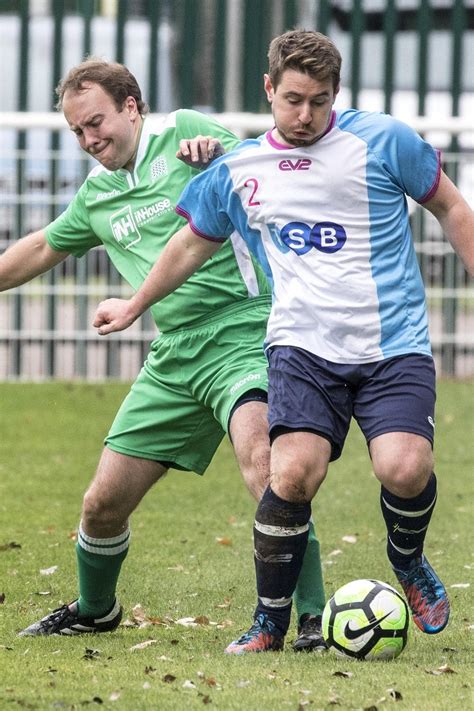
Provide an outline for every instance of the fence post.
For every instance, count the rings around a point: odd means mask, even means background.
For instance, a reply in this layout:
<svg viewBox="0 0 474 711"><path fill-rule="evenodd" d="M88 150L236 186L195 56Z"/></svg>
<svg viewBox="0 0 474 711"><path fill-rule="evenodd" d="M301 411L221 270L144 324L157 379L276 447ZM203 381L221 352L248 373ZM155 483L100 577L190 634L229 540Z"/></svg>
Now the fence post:
<svg viewBox="0 0 474 711"><path fill-rule="evenodd" d="M29 0L20 0L20 61L18 78L19 82L18 99L18 111L27 111L28 107L29 53ZM21 153L17 161L16 182L17 196L24 193L25 160L23 154L26 148L26 131L20 130L17 136L17 148ZM14 329L19 333L22 329L23 321L23 300L20 293L15 293L12 298L12 312ZM21 375L22 367L22 345L20 340L15 340L12 345L12 371L15 376ZM24 233L23 206L18 202L16 210L16 238L20 238Z"/></svg>
<svg viewBox="0 0 474 711"><path fill-rule="evenodd" d="M361 54L361 43L364 27L364 15L361 0L354 0L352 9L350 26L352 39L351 56L351 99L353 108L358 108L358 100L360 89L360 76Z"/></svg>
<svg viewBox="0 0 474 711"><path fill-rule="evenodd" d="M427 86L428 66L428 42L432 27L432 15L430 5L428 0L420 0L420 3L417 16L418 52L418 115L425 115Z"/></svg>
<svg viewBox="0 0 474 711"><path fill-rule="evenodd" d="M394 38L397 27L398 14L395 4L395 0L387 0L387 4L384 15L383 22L383 29L385 37L385 49L383 81L384 83L384 111L391 114L392 103L392 99L394 84L393 80L394 74L394 63L395 47Z"/></svg>

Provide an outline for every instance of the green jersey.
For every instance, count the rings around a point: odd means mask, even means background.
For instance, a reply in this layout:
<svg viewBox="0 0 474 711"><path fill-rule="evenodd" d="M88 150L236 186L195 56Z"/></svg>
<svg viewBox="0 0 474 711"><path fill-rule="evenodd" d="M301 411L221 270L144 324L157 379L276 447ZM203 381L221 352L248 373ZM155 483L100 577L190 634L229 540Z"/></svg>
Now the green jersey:
<svg viewBox="0 0 474 711"><path fill-rule="evenodd" d="M91 171L67 209L45 229L46 237L52 249L69 252L78 257L102 243L114 265L127 282L137 291L168 241L187 221L176 213L175 208L183 188L197 172L175 157L180 140L201 134L217 137L228 151L238 143L238 139L209 116L190 110L179 110L162 119L144 118L133 174L125 169L110 171L100 165ZM251 256L237 232L210 260L183 285L151 309L156 324L162 333L184 327L237 302L270 293L266 278Z"/></svg>

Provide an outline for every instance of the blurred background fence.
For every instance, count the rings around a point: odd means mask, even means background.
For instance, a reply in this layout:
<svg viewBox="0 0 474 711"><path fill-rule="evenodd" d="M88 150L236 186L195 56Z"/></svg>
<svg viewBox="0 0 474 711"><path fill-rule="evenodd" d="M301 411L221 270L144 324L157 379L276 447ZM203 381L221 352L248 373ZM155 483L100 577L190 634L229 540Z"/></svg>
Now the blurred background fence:
<svg viewBox="0 0 474 711"><path fill-rule="evenodd" d="M61 115L54 113L54 88L63 74L86 55L94 54L126 63L138 79L152 112L166 112L179 107L190 107L218 114L218 118L242 137L258 134L272 126L262 87L268 44L272 36L295 26L322 30L333 38L343 54L343 86L336 105L387 111L407 122L443 151L443 167L474 205L474 0L131 0L0 0L0 46L2 110L0 117L0 252L25 233L44 226L64 209L93 163L79 150ZM108 296L131 293L99 247L79 260L69 259L52 272L16 290L0 294L0 379L80 378L85 379L134 378L145 357L151 339L157 334L147 314L131 329L106 340L98 338L90 324L97 302ZM439 373L463 377L474 375L474 287L430 214L411 204L411 217L417 251L427 290L433 345Z"/></svg>

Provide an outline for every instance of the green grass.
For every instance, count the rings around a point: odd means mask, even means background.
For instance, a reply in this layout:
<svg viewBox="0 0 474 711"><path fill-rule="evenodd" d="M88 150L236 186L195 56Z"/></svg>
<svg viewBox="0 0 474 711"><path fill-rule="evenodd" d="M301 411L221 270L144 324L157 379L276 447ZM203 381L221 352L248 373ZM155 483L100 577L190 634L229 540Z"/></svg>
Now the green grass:
<svg viewBox="0 0 474 711"><path fill-rule="evenodd" d="M133 541L120 581L120 597L128 617L136 604L159 624L121 629L110 635L69 638L17 638L17 631L76 594L74 544L72 537L79 519L82 494L95 469L103 437L126 388L122 385L0 384L1 419L0 456L0 656L0 709L77 709L93 704L112 709L194 709L203 708L259 710L300 709L390 709L396 703L397 711L465 709L472 707L472 646L474 618L471 587L450 587L471 582L474 561L472 557L472 475L474 459L472 428L473 382L441 382L439 386L436 453L440 495L427 543L427 552L449 588L453 616L445 633L430 637L411 627L407 649L393 662L361 663L325 655L295 655L288 642L284 653L228 658L223 653L224 646L249 626L255 599L251 531L255 506L242 485L229 444L225 441L205 477L173 471L145 499L132 519ZM371 472L365 445L356 428L352 430L342 458L332 468L313 510L322 545L327 594L355 577L374 577L396 584L385 557L384 530L378 506L378 485ZM183 617L204 618L198 627L185 627L174 623ZM342 541L344 535L356 535L355 545ZM39 570L56 567L54 574L42 575ZM132 646L149 641L149 645L132 652ZM293 623L287 641L295 636Z"/></svg>

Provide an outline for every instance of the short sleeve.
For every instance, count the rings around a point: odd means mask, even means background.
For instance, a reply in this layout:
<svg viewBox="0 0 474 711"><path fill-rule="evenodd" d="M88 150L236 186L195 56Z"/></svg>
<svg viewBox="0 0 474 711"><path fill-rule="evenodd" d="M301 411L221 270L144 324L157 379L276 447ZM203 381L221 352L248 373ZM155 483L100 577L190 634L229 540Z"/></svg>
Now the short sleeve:
<svg viewBox="0 0 474 711"><path fill-rule="evenodd" d="M61 251L66 251L79 258L90 249L101 244L100 240L94 233L91 228L88 216L88 212L85 202L86 184L83 184L74 198L63 213L58 216L54 221L47 226L45 230L46 238L49 244L54 250Z"/></svg>

